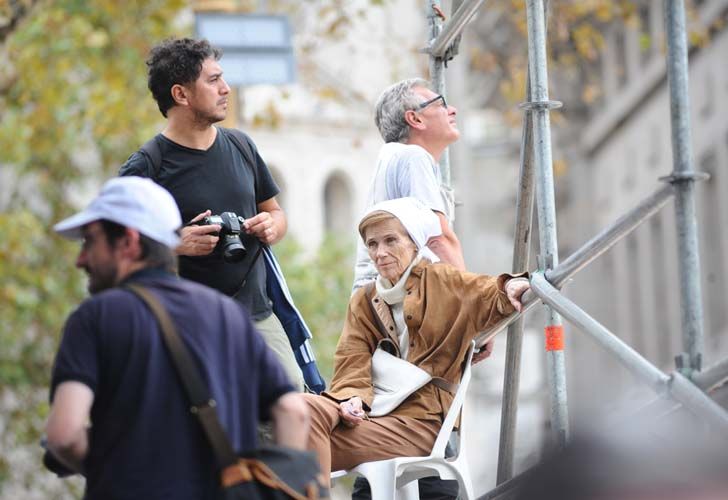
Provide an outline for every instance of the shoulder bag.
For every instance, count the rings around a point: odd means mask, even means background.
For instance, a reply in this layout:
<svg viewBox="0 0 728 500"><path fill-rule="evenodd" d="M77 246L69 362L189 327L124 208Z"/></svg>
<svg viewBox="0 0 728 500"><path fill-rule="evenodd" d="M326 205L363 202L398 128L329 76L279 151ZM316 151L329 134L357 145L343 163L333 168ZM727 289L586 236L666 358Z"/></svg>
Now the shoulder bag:
<svg viewBox="0 0 728 500"><path fill-rule="evenodd" d="M412 394L430 382L442 389L453 394L457 391L458 384L452 384L440 377L434 377L427 371L399 357L399 348L386 332L376 311L371 302L371 296L374 289L373 283L367 287L365 297L378 329L384 338L380 340L373 354L371 364L371 372L373 391L373 398L369 416L376 417L387 415L395 409Z"/></svg>

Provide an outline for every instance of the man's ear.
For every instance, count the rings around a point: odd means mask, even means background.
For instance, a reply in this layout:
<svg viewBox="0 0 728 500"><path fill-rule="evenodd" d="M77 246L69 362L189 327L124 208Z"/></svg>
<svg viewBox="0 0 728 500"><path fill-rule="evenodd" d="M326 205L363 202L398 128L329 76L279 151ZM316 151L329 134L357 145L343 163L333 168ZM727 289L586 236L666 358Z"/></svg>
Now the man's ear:
<svg viewBox="0 0 728 500"><path fill-rule="evenodd" d="M425 126L418 113L413 110L406 110L404 116L405 122L411 127L420 130Z"/></svg>
<svg viewBox="0 0 728 500"><path fill-rule="evenodd" d="M176 104L181 105L188 105L188 96L189 90L184 85L178 84L174 84L170 90L172 97Z"/></svg>
<svg viewBox="0 0 728 500"><path fill-rule="evenodd" d="M128 258L133 261L140 260L142 256L142 251L140 239L140 234L137 230L126 227L124 236L120 238L118 244L123 256Z"/></svg>

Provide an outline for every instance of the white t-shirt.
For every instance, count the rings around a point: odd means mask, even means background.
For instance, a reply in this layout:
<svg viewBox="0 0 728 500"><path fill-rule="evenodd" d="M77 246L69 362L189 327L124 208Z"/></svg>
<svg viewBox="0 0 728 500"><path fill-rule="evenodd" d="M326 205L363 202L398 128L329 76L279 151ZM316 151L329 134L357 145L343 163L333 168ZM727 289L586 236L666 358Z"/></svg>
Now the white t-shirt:
<svg viewBox="0 0 728 500"><path fill-rule="evenodd" d="M391 199L406 197L414 197L434 211L443 213L450 222L453 211L451 192L440 185L439 176L439 167L430 154L421 146L392 142L384 145L381 149L378 157L376 170L370 186L365 211L377 203ZM377 272L360 237L357 237L357 256L354 271L353 291L376 278Z"/></svg>

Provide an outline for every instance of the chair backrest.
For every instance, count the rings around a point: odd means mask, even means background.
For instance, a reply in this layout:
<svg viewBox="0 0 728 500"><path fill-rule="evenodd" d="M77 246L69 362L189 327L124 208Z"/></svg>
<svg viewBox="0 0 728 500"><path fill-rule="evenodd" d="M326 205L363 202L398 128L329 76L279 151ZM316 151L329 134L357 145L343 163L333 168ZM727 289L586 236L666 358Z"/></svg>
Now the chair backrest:
<svg viewBox="0 0 728 500"><path fill-rule="evenodd" d="M476 341L472 341L465 358L463 371L459 386L434 444L431 454L431 456L435 456L444 457L447 444L453 429L464 403L468 386L471 378L471 371L472 359Z"/></svg>

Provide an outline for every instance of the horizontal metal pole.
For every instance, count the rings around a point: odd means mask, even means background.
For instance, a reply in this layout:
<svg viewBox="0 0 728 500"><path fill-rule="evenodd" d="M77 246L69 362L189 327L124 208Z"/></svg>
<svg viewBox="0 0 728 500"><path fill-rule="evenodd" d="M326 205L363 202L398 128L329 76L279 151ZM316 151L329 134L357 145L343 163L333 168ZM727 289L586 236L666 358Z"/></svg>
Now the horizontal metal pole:
<svg viewBox="0 0 728 500"><path fill-rule="evenodd" d="M557 288L561 288L566 280L605 252L620 240L634 230L643 222L659 211L671 198L675 192L674 187L668 184L663 186L645 199L638 205L590 240L564 260L555 269L546 271L546 279Z"/></svg>
<svg viewBox="0 0 728 500"><path fill-rule="evenodd" d="M691 378L696 385L706 391L711 389L715 386L725 383L728 379L728 358L727 358L711 366L702 372L694 372Z"/></svg>
<svg viewBox="0 0 728 500"><path fill-rule="evenodd" d="M606 228L563 261L555 268L546 272L546 278L555 288L559 288L571 277L614 245L621 239L662 208L671 198L675 193L673 185L668 184L660 188L629 212L621 217L610 226ZM510 325L519 317L519 313L512 313L476 338L476 345L481 346L494 337L502 330ZM522 299L524 306L521 314L529 310L538 302L537 297L530 292L526 292Z"/></svg>
<svg viewBox="0 0 728 500"><path fill-rule="evenodd" d="M711 398L722 407L728 407L728 385L722 385L716 387L709 391Z"/></svg>
<svg viewBox="0 0 728 500"><path fill-rule="evenodd" d="M693 372L692 381L697 387L706 393L721 406L726 394L728 394L728 384L724 383L728 380L728 358L701 372ZM627 417L620 417L616 419L614 427L618 427L628 421L634 421L642 416L657 416L657 418L668 415L683 408L681 404L664 397L659 397L638 410L633 414Z"/></svg>
<svg viewBox="0 0 728 500"><path fill-rule="evenodd" d="M590 336L599 344L613 354L633 374L645 382L657 392L661 394L667 390L670 377L658 369L628 345L612 333L597 321L564 296L548 282L542 273L538 272L532 274L531 288L535 294L564 317Z"/></svg>
<svg viewBox="0 0 728 500"><path fill-rule="evenodd" d="M684 407L696 415L704 418L711 425L720 431L720 435L725 439L728 434L728 413L687 378L678 372L673 372L670 383L670 394L677 401L683 404Z"/></svg>
<svg viewBox="0 0 728 500"><path fill-rule="evenodd" d="M669 201L675 192L672 185L668 184L660 188L629 212L621 217L610 226L605 229L562 262L555 268L546 272L546 278L554 287L559 288L576 273L610 248L622 238L627 235L647 219L653 215ZM519 313L512 313L476 338L476 345L481 346L494 337L502 330L510 325L519 317ZM524 305L522 314L531 309L538 301L535 295L530 292L525 293L522 299Z"/></svg>
<svg viewBox="0 0 728 500"><path fill-rule="evenodd" d="M519 488L525 481L529 480L533 472L533 468L531 468L498 485L493 489L476 499L479 500L505 500L516 497L519 492Z"/></svg>
<svg viewBox="0 0 728 500"><path fill-rule="evenodd" d="M512 313L495 324L486 331L475 338L476 346L480 347L493 338L504 329L509 326L519 318L521 314L525 314L529 310L540 302L539 298L532 291L526 291L521 298L523 306L521 313L515 312Z"/></svg>
<svg viewBox="0 0 728 500"><path fill-rule="evenodd" d="M610 226L606 228L563 261L556 268L546 271L546 280L558 289L571 277L610 248L664 206L671 198L675 192L672 185L668 184L660 188L629 212L621 217ZM512 324L518 317L520 313L512 313L476 338L476 345L481 346L494 337L502 330ZM524 306L521 315L538 302L537 297L530 292L526 292L522 299Z"/></svg>
<svg viewBox="0 0 728 500"><path fill-rule="evenodd" d="M485 0L465 0L452 16L450 20L444 26L442 31L438 37L432 41L429 51L431 56L442 59L455 38L459 35L480 6L483 4Z"/></svg>

